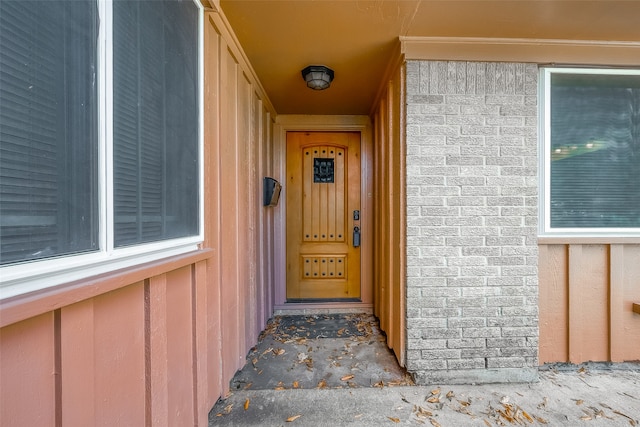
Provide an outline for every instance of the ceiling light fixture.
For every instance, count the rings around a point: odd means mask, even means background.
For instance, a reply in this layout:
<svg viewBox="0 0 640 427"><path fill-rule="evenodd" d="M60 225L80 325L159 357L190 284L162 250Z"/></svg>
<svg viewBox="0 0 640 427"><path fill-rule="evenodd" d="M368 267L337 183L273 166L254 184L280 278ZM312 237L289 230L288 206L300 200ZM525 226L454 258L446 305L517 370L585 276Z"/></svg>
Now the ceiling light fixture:
<svg viewBox="0 0 640 427"><path fill-rule="evenodd" d="M307 86L308 87L315 90L323 90L329 88L330 85L334 77L334 71L329 68L325 66L319 65L310 65L302 70L302 76L306 82Z"/></svg>

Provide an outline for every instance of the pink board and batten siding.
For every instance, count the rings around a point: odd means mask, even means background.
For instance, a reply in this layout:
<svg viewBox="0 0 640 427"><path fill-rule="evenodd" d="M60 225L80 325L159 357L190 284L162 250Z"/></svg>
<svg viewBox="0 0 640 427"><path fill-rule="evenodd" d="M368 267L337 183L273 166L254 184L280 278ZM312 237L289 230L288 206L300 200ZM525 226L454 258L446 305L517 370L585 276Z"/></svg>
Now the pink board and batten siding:
<svg viewBox="0 0 640 427"><path fill-rule="evenodd" d="M559 243L542 241L539 247L540 321L540 363L555 362L580 363L590 361L608 361L619 362L640 360L640 315L633 312L633 304L640 302L640 243Z"/></svg>
<svg viewBox="0 0 640 427"><path fill-rule="evenodd" d="M273 112L243 55L221 17L214 12L205 15L205 240L200 251L168 259L0 302L0 426L50 425L194 425L207 426L207 413L218 398L227 394L230 379L244 363L244 359L273 310L273 252L274 208L263 208L261 197L262 176L271 176L271 148Z"/></svg>

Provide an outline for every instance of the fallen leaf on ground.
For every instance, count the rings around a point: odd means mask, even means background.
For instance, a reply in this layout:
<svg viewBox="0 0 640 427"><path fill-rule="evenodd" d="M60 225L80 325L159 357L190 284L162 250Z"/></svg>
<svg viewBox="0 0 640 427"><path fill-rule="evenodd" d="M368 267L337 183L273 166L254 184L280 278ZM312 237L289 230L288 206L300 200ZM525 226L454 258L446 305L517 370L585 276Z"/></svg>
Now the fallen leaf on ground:
<svg viewBox="0 0 640 427"><path fill-rule="evenodd" d="M633 426L637 426L637 422L629 416L623 413L616 410L612 410L612 412L618 415L620 415L628 419L630 424Z"/></svg>
<svg viewBox="0 0 640 427"><path fill-rule="evenodd" d="M414 413L415 411L417 417L420 418L427 418L433 416L432 412L427 410L420 406L416 405L414 405Z"/></svg>
<svg viewBox="0 0 640 427"><path fill-rule="evenodd" d="M549 400L548 397L543 397L543 402L538 405L537 408L540 409L545 408L547 405Z"/></svg>
<svg viewBox="0 0 640 427"><path fill-rule="evenodd" d="M576 403L576 405L581 405L585 402L583 400L579 399L574 399Z"/></svg>
<svg viewBox="0 0 640 427"><path fill-rule="evenodd" d="M395 423L399 423L400 421L400 419L398 418L393 417L389 417L387 418Z"/></svg>
<svg viewBox="0 0 640 427"><path fill-rule="evenodd" d="M450 401L455 395L453 391L449 391L446 395L446 396Z"/></svg>
<svg viewBox="0 0 640 427"><path fill-rule="evenodd" d="M244 409L245 411L248 410L250 402L250 399L246 399L246 400L244 404Z"/></svg>
<svg viewBox="0 0 640 427"><path fill-rule="evenodd" d="M301 414L297 414L299 415L295 415L290 417L286 419L286 422L293 422L302 416Z"/></svg>
<svg viewBox="0 0 640 427"><path fill-rule="evenodd" d="M341 379L341 381L348 381L354 378L354 375L352 374L344 376Z"/></svg>
<svg viewBox="0 0 640 427"><path fill-rule="evenodd" d="M278 349L274 350L273 349L273 354L274 352L275 356L277 356L281 355L285 353L285 350L281 348Z"/></svg>
<svg viewBox="0 0 640 427"><path fill-rule="evenodd" d="M436 388L438 389L435 389L431 391L431 395L435 395L440 393L440 388Z"/></svg>
<svg viewBox="0 0 640 427"><path fill-rule="evenodd" d="M545 419L541 417L535 415L532 417L540 423L543 424L548 424L548 421Z"/></svg>
<svg viewBox="0 0 640 427"><path fill-rule="evenodd" d="M294 381L292 385L294 389L300 388L299 387L299 383L298 381Z"/></svg>
<svg viewBox="0 0 640 427"><path fill-rule="evenodd" d="M435 427L441 427L441 426L437 421L432 418L429 419L429 420L431 424Z"/></svg>
<svg viewBox="0 0 640 427"><path fill-rule="evenodd" d="M318 384L317 387L318 388L322 389L326 388L327 385L325 380L323 379L321 379Z"/></svg>
<svg viewBox="0 0 640 427"><path fill-rule="evenodd" d="M426 401L430 403L438 403L439 401L439 396L433 396L426 399Z"/></svg>

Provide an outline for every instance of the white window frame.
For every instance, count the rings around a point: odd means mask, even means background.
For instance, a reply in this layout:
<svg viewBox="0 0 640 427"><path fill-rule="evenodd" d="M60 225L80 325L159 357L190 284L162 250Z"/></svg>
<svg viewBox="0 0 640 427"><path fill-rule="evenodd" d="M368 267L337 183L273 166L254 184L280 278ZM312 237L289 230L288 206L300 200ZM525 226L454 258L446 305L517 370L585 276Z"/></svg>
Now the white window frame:
<svg viewBox="0 0 640 427"><path fill-rule="evenodd" d="M199 159L199 204L198 235L154 242L119 248L114 248L113 178L113 25L112 0L98 0L100 23L98 43L99 95L98 93L99 147L98 172L99 178L99 250L91 253L67 255L41 260L28 261L0 267L0 300L109 272L198 250L204 238L204 144L203 140L204 118L204 101L203 97L204 77L204 49L203 45L204 9L199 1L192 0L198 9L198 37L199 123L198 151Z"/></svg>
<svg viewBox="0 0 640 427"><path fill-rule="evenodd" d="M540 186L539 209L540 214L539 229L540 236L559 237L640 237L640 228L585 228L565 228L551 227L551 112L550 104L551 92L551 74L582 74L605 75L640 75L640 70L634 69L575 68L562 68L544 67L540 69L539 82L540 115L542 119L540 122L539 153L541 153L539 161L540 175Z"/></svg>

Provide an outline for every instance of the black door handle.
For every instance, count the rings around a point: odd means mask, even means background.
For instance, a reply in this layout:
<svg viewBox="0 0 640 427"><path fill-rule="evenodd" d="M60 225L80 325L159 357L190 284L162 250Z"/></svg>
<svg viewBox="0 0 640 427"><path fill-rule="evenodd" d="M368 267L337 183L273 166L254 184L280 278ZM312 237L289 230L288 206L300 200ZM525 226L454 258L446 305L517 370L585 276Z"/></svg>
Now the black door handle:
<svg viewBox="0 0 640 427"><path fill-rule="evenodd" d="M360 239L361 235L360 232L360 228L357 226L355 226L353 230L353 246L355 247L359 247L360 245Z"/></svg>

